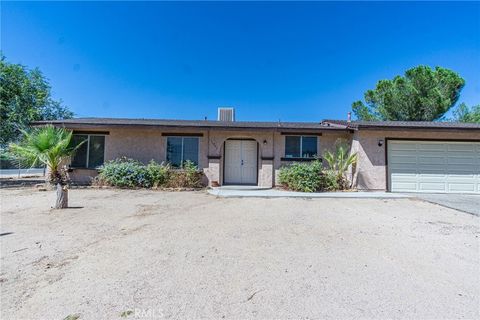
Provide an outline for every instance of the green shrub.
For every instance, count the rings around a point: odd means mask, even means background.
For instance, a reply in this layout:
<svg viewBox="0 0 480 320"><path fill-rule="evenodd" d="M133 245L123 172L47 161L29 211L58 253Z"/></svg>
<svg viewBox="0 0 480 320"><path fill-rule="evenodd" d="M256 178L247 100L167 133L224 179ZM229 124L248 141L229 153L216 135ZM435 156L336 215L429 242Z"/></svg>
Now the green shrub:
<svg viewBox="0 0 480 320"><path fill-rule="evenodd" d="M193 162L189 161L185 161L183 165L182 169L172 171L166 186L173 188L197 188L202 187L202 180L203 174Z"/></svg>
<svg viewBox="0 0 480 320"><path fill-rule="evenodd" d="M159 164L153 160L151 160L146 167L146 170L151 187L157 188L166 184L169 180L172 173L172 167L168 164Z"/></svg>
<svg viewBox="0 0 480 320"><path fill-rule="evenodd" d="M323 170L320 176L320 186L319 190L322 191L332 191L343 190L342 186L341 181L340 182L338 176L335 171L329 170Z"/></svg>
<svg viewBox="0 0 480 320"><path fill-rule="evenodd" d="M314 192L320 190L322 186L322 163L318 160L314 160L316 161L301 163L294 163L288 166L281 168L279 174L279 179L280 183L290 190L306 192Z"/></svg>
<svg viewBox="0 0 480 320"><path fill-rule="evenodd" d="M350 166L355 166L357 162L357 153L350 153L350 148L346 140L342 139L338 139L335 144L335 151L326 151L324 154L324 158L330 170L336 174L339 185L339 189L347 189L351 186L346 176L346 172L349 170Z"/></svg>
<svg viewBox="0 0 480 320"><path fill-rule="evenodd" d="M183 188L197 188L202 187L202 180L203 174L194 163L189 161L185 162L182 169L174 169L168 164L159 164L152 160L147 166L138 161L124 157L107 162L99 169L99 175L96 180L96 184L113 186L123 188L155 188L160 187Z"/></svg>
<svg viewBox="0 0 480 320"><path fill-rule="evenodd" d="M332 191L343 190L347 188L348 181L345 180L343 176L339 176L335 170L325 169L319 160L308 163L294 163L288 166L282 167L279 174L279 182L289 190L305 192L328 191Z"/></svg>
<svg viewBox="0 0 480 320"><path fill-rule="evenodd" d="M141 163L135 160L123 157L123 158L116 159L105 163L99 170L99 179L106 184L122 188L148 188L152 186L146 167Z"/></svg>

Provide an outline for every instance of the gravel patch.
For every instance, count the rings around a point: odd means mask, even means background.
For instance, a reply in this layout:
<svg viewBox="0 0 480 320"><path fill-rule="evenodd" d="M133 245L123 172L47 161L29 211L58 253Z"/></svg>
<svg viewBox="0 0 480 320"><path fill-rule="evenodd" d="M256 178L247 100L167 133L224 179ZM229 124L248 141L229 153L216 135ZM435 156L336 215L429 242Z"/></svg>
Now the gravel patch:
<svg viewBox="0 0 480 320"><path fill-rule="evenodd" d="M1 194L1 319L63 319L68 316L80 319L290 319L294 318L353 319L363 318L374 319L398 318L409 319L480 319L480 278L479 217L414 199L309 199L217 198L204 192L177 192L76 189L69 193L71 209L50 210L55 194L28 189L2 189Z"/></svg>

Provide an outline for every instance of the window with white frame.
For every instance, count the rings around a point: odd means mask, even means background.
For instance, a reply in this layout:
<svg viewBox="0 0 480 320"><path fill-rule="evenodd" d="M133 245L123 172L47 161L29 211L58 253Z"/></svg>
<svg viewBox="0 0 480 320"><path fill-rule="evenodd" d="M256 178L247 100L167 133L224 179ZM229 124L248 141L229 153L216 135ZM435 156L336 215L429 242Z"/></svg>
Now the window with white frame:
<svg viewBox="0 0 480 320"><path fill-rule="evenodd" d="M318 153L317 150L317 136L285 136L285 158L305 158L307 159L316 157Z"/></svg>
<svg viewBox="0 0 480 320"><path fill-rule="evenodd" d="M172 166L177 167L182 167L185 161L192 161L196 165L198 165L199 141L199 137L176 137L172 136L167 138L167 152L166 159Z"/></svg>
<svg viewBox="0 0 480 320"><path fill-rule="evenodd" d="M83 142L77 150L72 158L70 166L74 168L89 168L93 169L103 165L104 161L105 143L105 135L89 134L73 134L72 139L72 145L77 146Z"/></svg>

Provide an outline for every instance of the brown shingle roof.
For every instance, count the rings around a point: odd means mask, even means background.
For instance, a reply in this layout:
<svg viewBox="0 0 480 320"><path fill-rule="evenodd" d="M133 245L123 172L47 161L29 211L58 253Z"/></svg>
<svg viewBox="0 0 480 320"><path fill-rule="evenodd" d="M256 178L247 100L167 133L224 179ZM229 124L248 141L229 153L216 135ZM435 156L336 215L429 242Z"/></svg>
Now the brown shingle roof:
<svg viewBox="0 0 480 320"><path fill-rule="evenodd" d="M76 118L72 119L41 121L32 122L32 125L40 125L49 124L60 125L68 127L83 126L146 126L173 127L207 128L254 129L289 129L312 130L320 129L321 130L346 130L346 126L342 125L336 125L318 122L268 122L238 121L230 122L207 120L180 120L158 119L137 119L115 118Z"/></svg>
<svg viewBox="0 0 480 320"><path fill-rule="evenodd" d="M267 129L310 130L348 130L371 129L425 129L476 130L480 130L480 124L474 123L446 122L406 121L353 121L349 122L345 120L325 120L321 122L271 122L239 121L229 122L209 120L182 120L160 119L139 119L117 118L74 118L74 119L39 121L33 122L32 125L38 125L51 124L64 126L68 128L74 128L77 126L87 127L138 126L177 127L192 128L201 128L205 129L214 128L241 129Z"/></svg>
<svg viewBox="0 0 480 320"><path fill-rule="evenodd" d="M471 130L480 130L480 124L476 123L448 122L439 122L417 121L353 121L349 122L345 120L325 120L321 123L327 124L345 126L352 129L387 129L394 128L403 129L401 128L410 129L448 129Z"/></svg>

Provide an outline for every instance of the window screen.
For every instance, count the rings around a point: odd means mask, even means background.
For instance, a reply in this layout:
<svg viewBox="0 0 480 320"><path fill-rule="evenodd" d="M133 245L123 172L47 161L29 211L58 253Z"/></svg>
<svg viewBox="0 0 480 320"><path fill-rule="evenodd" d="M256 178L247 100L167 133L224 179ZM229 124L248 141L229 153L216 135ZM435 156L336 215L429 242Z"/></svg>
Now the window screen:
<svg viewBox="0 0 480 320"><path fill-rule="evenodd" d="M90 138L89 145L89 155L88 168L96 168L100 166L104 163L104 154L105 140L105 136L93 136L93 135L88 138Z"/></svg>
<svg viewBox="0 0 480 320"><path fill-rule="evenodd" d="M73 135L72 138L72 142L71 142L73 146L77 146L81 143L83 142L83 143L76 151L72 159L71 164L72 167L81 167L85 168L86 166L87 157L88 141L88 135Z"/></svg>
<svg viewBox="0 0 480 320"><path fill-rule="evenodd" d="M182 163L182 138L176 137L168 137L167 140L167 161L170 162L173 166L180 167Z"/></svg>
<svg viewBox="0 0 480 320"><path fill-rule="evenodd" d="M313 137L307 136L306 137L302 137L302 141L301 148L302 146L301 157L304 158L312 158L317 156L317 137Z"/></svg>
<svg viewBox="0 0 480 320"><path fill-rule="evenodd" d="M185 161L189 160L198 165L199 141L198 137L167 137L167 161L176 167L181 167Z"/></svg>
<svg viewBox="0 0 480 320"><path fill-rule="evenodd" d="M105 141L105 136L101 135L74 134L72 137L72 145L77 146L83 142L83 144L76 150L71 162L71 167L82 168L90 168L94 169L100 166L104 163Z"/></svg>
<svg viewBox="0 0 480 320"><path fill-rule="evenodd" d="M317 136L285 136L285 158L314 158L318 155L317 148Z"/></svg>
<svg viewBox="0 0 480 320"><path fill-rule="evenodd" d="M299 136L286 136L285 139L285 157L300 157L300 153L301 147L300 148L301 141L301 137Z"/></svg>

